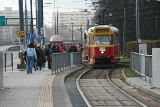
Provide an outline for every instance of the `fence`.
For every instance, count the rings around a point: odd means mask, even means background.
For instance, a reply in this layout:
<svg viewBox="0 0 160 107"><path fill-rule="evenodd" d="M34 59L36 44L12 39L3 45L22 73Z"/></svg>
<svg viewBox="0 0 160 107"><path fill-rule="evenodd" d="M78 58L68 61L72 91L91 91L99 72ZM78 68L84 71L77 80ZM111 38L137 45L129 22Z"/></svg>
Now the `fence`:
<svg viewBox="0 0 160 107"><path fill-rule="evenodd" d="M4 66L5 72L6 70L7 67L11 67L13 71L13 52L3 52L3 56Z"/></svg>
<svg viewBox="0 0 160 107"><path fill-rule="evenodd" d="M73 67L78 65L78 64L82 63L82 53L80 52L75 52L71 53L56 53L52 54L52 75L54 70L56 74L57 73L59 72L57 71L63 71L67 69L69 69ZM15 65L19 63L20 60L18 56L18 52L2 52L3 56L2 61L3 59L3 65L4 71L8 71L9 70L14 71L12 70L17 69Z"/></svg>
<svg viewBox="0 0 160 107"><path fill-rule="evenodd" d="M140 54L135 52L131 52L130 55L131 60L130 65L131 68L135 71L140 74L141 78L144 77L145 77L146 82L147 80L148 79L151 84L152 72L152 55L148 55Z"/></svg>
<svg viewBox="0 0 160 107"><path fill-rule="evenodd" d="M20 63L19 55L17 54L20 52L16 51L4 51L3 54L3 65L4 71L8 71L9 70L10 71L17 70L17 66L16 65Z"/></svg>
<svg viewBox="0 0 160 107"><path fill-rule="evenodd" d="M77 65L82 63L82 53L80 52L75 52L71 53L53 53L52 56L52 75L54 70L56 75L57 72L58 74L58 71L63 71L67 69L69 69L76 66L79 66Z"/></svg>
<svg viewBox="0 0 160 107"><path fill-rule="evenodd" d="M6 72L6 68L11 68L13 71L13 54L15 53L11 52L0 52L0 67L1 65L0 70L0 88L3 89L3 70L4 68Z"/></svg>

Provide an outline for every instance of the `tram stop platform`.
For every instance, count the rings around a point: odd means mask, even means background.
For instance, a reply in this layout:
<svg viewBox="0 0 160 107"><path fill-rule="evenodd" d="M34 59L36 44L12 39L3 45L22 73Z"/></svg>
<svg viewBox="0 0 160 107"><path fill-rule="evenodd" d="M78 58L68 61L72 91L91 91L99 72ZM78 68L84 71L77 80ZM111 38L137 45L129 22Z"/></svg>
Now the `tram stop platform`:
<svg viewBox="0 0 160 107"><path fill-rule="evenodd" d="M147 81L146 82L145 78L135 77L132 77L124 79L128 82L126 83L128 83L132 86L147 94L148 94L148 95L153 97L159 101L160 101L160 88L153 85Z"/></svg>
<svg viewBox="0 0 160 107"><path fill-rule="evenodd" d="M27 74L26 71L15 70L11 70L4 72L3 77L3 86L0 91L0 107L72 107L64 82L65 78L66 75L71 72L75 70L80 68L81 67L76 67L59 73L56 75L51 75L51 71L47 68L45 68L40 71L39 70L35 71L34 70L32 74ZM133 78L126 78L126 81L132 85L156 97L156 98L160 98L160 90L159 88L155 88L153 85L146 81L142 79L135 77Z"/></svg>

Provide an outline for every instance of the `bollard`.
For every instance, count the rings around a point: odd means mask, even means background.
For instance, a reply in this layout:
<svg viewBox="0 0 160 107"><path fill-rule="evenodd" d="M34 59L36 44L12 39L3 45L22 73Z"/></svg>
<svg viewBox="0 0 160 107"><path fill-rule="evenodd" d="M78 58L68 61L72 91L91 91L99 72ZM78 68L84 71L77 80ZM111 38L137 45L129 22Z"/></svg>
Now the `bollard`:
<svg viewBox="0 0 160 107"><path fill-rule="evenodd" d="M6 73L6 64L7 56L6 58L7 53L4 53L5 57L4 59L5 61L4 60L5 66L4 64L5 70Z"/></svg>
<svg viewBox="0 0 160 107"><path fill-rule="evenodd" d="M11 53L11 61L12 71L13 69L13 53Z"/></svg>

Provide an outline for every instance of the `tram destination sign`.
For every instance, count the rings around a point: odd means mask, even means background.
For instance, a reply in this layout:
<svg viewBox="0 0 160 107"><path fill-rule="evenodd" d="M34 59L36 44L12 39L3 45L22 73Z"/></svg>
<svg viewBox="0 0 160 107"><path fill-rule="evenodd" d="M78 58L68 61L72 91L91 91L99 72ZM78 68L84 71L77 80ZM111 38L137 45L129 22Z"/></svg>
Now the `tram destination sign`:
<svg viewBox="0 0 160 107"><path fill-rule="evenodd" d="M5 19L5 16L0 16L0 26L5 26L6 25L5 21L6 23Z"/></svg>

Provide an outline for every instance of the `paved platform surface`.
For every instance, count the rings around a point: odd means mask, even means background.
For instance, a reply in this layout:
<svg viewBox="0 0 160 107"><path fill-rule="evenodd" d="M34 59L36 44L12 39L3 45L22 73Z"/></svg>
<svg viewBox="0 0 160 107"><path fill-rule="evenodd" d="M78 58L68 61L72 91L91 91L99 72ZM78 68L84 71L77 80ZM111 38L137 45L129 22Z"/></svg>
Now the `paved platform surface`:
<svg viewBox="0 0 160 107"><path fill-rule="evenodd" d="M74 67L76 68L69 69L65 71L63 71L55 75L51 75L51 70L50 70L47 68L41 70L34 71L34 69L32 74L27 74L27 72L26 71L14 70L12 72L11 68L7 68L7 71L3 73L3 88L5 89L0 89L0 107L72 107L72 105L70 101L64 81L67 74L74 71L75 70L80 68L78 67Z"/></svg>
<svg viewBox="0 0 160 107"><path fill-rule="evenodd" d="M12 70L5 72L4 73L4 83L3 85L5 89L1 89L0 92L0 107L72 107L72 105L69 99L69 97L64 83L65 77L68 73L75 69L73 69L66 71L64 71L57 75L51 75L51 70L45 69L40 70L42 71L33 71L33 74L27 74L26 71ZM135 77L133 78L127 78L126 81L127 81L132 85L155 97L160 99L160 89L154 86L148 82L140 78Z"/></svg>
<svg viewBox="0 0 160 107"><path fill-rule="evenodd" d="M31 74L27 74L26 71L10 71L4 72L3 87L5 88L0 90L0 107L52 107L53 103L51 94L52 92L52 87L51 87L53 82L52 82L55 76L56 75L51 75L51 71L43 69L44 70L38 71L33 71L33 73ZM44 105L46 106L43 106Z"/></svg>
<svg viewBox="0 0 160 107"><path fill-rule="evenodd" d="M130 84L132 86L138 89L151 96L160 102L160 87L157 87L152 84L152 81L147 78L143 77L132 77L128 78L124 75L124 71L122 71L122 73L124 77L126 82Z"/></svg>
<svg viewBox="0 0 160 107"><path fill-rule="evenodd" d="M139 78L137 77L133 77L131 78L127 78L126 81L131 85L139 89L145 93L150 94L148 95L152 96L159 101L160 101L160 88L153 85L147 81L146 82L144 78L141 79L139 76Z"/></svg>

